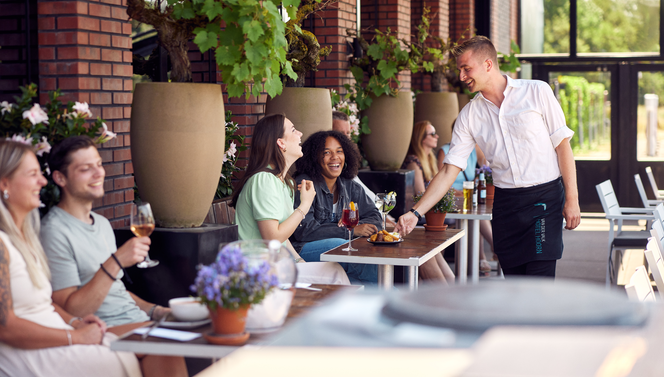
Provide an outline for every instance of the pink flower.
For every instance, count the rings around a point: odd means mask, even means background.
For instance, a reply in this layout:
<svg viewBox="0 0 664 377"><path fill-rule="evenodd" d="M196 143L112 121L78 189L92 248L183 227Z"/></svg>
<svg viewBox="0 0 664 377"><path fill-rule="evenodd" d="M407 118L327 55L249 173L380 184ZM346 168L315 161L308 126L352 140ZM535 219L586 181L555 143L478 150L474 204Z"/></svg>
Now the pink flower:
<svg viewBox="0 0 664 377"><path fill-rule="evenodd" d="M38 156L43 156L44 153L50 153L51 147L46 138L47 137L42 137L41 142L37 143L35 146L35 154Z"/></svg>
<svg viewBox="0 0 664 377"><path fill-rule="evenodd" d="M74 107L73 105L73 110L75 110L79 116L88 117L88 116L92 116L92 114L87 103L85 102L81 103L76 101Z"/></svg>
<svg viewBox="0 0 664 377"><path fill-rule="evenodd" d="M10 138L6 138L6 140L8 140L20 143L31 146L33 145L32 142L32 137L26 137L22 135L19 135L15 134Z"/></svg>
<svg viewBox="0 0 664 377"><path fill-rule="evenodd" d="M2 101L1 103L0 101L0 112L3 116L5 113L6 112L10 112L12 108L14 105L6 101Z"/></svg>
<svg viewBox="0 0 664 377"><path fill-rule="evenodd" d="M116 133L109 131L107 125L104 123L102 123L103 130L101 134L97 140L96 139L96 143L101 144L105 143L111 140L116 137Z"/></svg>
<svg viewBox="0 0 664 377"><path fill-rule="evenodd" d="M237 151L235 142L231 142L231 143L228 150L225 153L223 159L223 163L227 162L229 159L229 157L235 157L235 155Z"/></svg>
<svg viewBox="0 0 664 377"><path fill-rule="evenodd" d="M25 119L27 118L34 126L40 123L44 123L48 124L48 117L46 113L42 109L39 104L35 104L32 108L23 112L23 118Z"/></svg>

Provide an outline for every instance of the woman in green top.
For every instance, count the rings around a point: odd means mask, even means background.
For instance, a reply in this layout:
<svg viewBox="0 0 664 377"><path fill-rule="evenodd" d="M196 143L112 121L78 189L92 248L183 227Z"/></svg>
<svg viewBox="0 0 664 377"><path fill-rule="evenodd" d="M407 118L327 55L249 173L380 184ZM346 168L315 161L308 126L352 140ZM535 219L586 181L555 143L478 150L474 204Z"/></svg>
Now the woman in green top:
<svg viewBox="0 0 664 377"><path fill-rule="evenodd" d="M301 139L302 133L294 128L294 124L282 114L264 116L255 126L251 144L251 150L247 168L244 176L235 188L231 204L236 209L235 222L238 226L240 240L253 239L278 239L301 263L301 258L296 254L288 239L297 228L312 204L316 194L312 181L303 180L296 185L300 196L300 205L293 210L295 183L288 170L296 160L302 156ZM349 284L347 276L341 267L336 263L307 263L307 272L303 271L303 267L298 264L299 282L342 283ZM307 274L311 275L311 281L306 281Z"/></svg>

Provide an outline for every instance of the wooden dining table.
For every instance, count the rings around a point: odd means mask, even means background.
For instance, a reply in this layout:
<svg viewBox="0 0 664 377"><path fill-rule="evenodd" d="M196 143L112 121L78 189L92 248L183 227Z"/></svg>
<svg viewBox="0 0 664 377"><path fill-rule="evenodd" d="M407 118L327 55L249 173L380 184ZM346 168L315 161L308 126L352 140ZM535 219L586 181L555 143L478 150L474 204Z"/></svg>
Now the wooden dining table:
<svg viewBox="0 0 664 377"><path fill-rule="evenodd" d="M143 340L139 334L127 333L111 343L110 348L114 351L123 351L141 354L189 357L219 359L233 352L243 345L219 345L209 344L202 336L190 341L183 342L150 336ZM297 288L284 325L288 324L291 320L300 316L312 309L321 305L324 300L342 291L363 289L363 286L352 285L313 284L307 288ZM274 332L262 335L252 333L246 344L255 345L268 344ZM211 323L197 328L182 330L201 334L212 333Z"/></svg>
<svg viewBox="0 0 664 377"><path fill-rule="evenodd" d="M373 264L378 265L378 285L384 289L391 289L394 284L394 266L405 266L408 274L407 280L410 290L418 289L418 268L423 264L464 236L466 231L462 229L450 229L443 231L427 231L417 228L403 238L403 242L390 244L375 244L368 242L368 238L359 238L353 241L352 245L358 251L344 251L343 248L347 247L347 243L320 255L320 261L327 261L345 263Z"/></svg>

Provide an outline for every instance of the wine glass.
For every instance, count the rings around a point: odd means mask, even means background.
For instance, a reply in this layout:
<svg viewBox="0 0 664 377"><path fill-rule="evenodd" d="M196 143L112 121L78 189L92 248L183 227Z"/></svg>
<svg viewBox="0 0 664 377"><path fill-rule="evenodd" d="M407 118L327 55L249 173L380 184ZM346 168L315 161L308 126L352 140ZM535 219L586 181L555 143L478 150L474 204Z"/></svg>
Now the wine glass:
<svg viewBox="0 0 664 377"><path fill-rule="evenodd" d="M351 244L352 236L352 230L358 225L359 219L359 213L357 205L353 202L349 202L344 205L342 217L341 221L344 226L348 229L349 233L349 243L347 248L341 249L344 251L357 251L357 249L352 248Z"/></svg>
<svg viewBox="0 0 664 377"><path fill-rule="evenodd" d="M138 237L147 237L153 232L155 225L154 217L149 203L143 203L139 205L133 205L130 223L130 230ZM135 265L139 268L148 268L158 266L159 261L150 259L149 255L146 255L145 260Z"/></svg>
<svg viewBox="0 0 664 377"><path fill-rule="evenodd" d="M386 229L386 215L395 207L396 203L396 193L392 191L393 192L387 193L377 193L375 201L377 207L381 213L383 222L383 229ZM379 208L378 202L380 201L382 204Z"/></svg>

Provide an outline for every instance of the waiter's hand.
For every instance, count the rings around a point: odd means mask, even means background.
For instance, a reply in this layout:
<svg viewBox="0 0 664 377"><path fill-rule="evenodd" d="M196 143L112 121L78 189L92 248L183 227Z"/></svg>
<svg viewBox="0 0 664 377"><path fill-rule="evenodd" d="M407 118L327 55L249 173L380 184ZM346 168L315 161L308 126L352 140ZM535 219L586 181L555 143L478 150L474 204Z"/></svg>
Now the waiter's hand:
<svg viewBox="0 0 664 377"><path fill-rule="evenodd" d="M566 201L563 210L563 216L566 220L566 224L565 229L571 230L576 228L580 223L580 208L578 202L574 200Z"/></svg>
<svg viewBox="0 0 664 377"><path fill-rule="evenodd" d="M417 216L411 212L407 212L400 217L396 226L394 230L402 236L404 236L408 234L414 229L417 224L418 220Z"/></svg>

